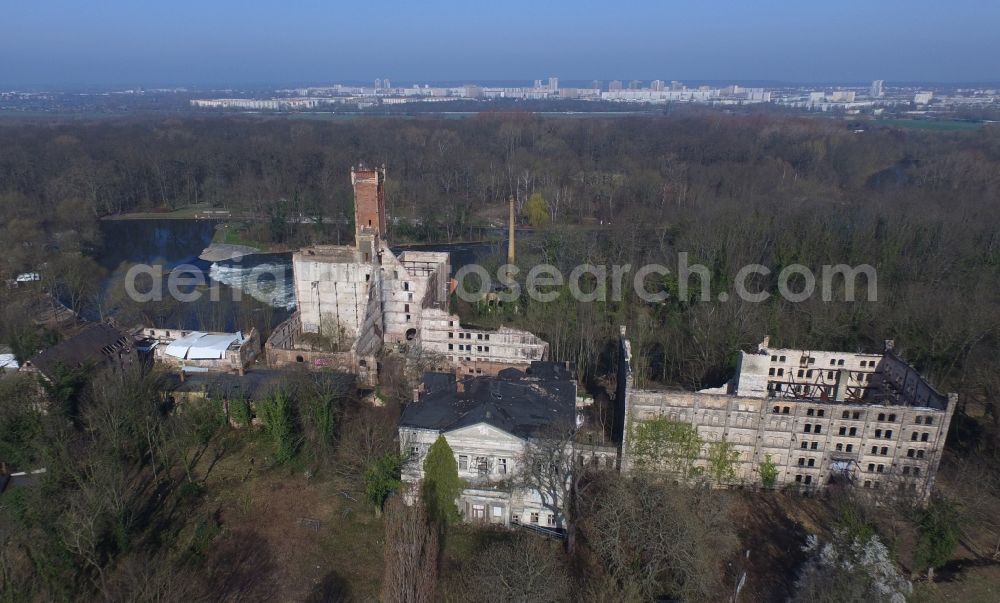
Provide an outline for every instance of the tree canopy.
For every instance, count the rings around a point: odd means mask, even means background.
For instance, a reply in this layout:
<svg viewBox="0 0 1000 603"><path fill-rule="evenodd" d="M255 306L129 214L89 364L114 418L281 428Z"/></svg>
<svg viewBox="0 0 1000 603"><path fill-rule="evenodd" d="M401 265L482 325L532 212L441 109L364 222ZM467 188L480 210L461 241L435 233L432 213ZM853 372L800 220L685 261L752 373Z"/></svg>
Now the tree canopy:
<svg viewBox="0 0 1000 603"><path fill-rule="evenodd" d="M532 226L537 227L547 224L550 218L548 205L543 197L541 192L534 192L529 197L524 208L528 223Z"/></svg>
<svg viewBox="0 0 1000 603"><path fill-rule="evenodd" d="M458 520L459 514L456 502L464 487L464 482L458 477L458 466L453 452L444 436L439 436L429 449L423 462L424 475L422 485L422 494L431 520L441 525L446 525Z"/></svg>

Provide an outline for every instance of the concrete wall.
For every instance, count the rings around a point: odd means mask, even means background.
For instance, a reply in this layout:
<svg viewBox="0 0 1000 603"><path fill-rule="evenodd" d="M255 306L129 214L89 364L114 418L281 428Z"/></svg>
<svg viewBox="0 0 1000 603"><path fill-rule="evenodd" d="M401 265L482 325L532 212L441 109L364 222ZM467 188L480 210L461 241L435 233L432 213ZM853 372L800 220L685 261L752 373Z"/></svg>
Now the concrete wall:
<svg viewBox="0 0 1000 603"><path fill-rule="evenodd" d="M490 331L460 327L459 316L436 309L425 310L422 319L422 329L420 335L420 344L423 349L450 359L463 374L479 374L490 374L508 367L525 367L532 361L545 359L548 353L548 344L530 332L503 327Z"/></svg>
<svg viewBox="0 0 1000 603"><path fill-rule="evenodd" d="M838 387L843 397L859 399L864 397L866 388L878 385L873 380L883 358L883 354L868 354L788 349L771 349L762 346L758 353L739 352L735 382L735 393L747 396L766 396L774 394L782 397L793 396L821 397L824 391L829 398L836 398Z"/></svg>
<svg viewBox="0 0 1000 603"><path fill-rule="evenodd" d="M913 401L917 406L925 406L942 407L948 404L948 397L938 392L932 387L911 367L891 352L887 352L880 363L879 368L884 380L904 399Z"/></svg>
<svg viewBox="0 0 1000 603"><path fill-rule="evenodd" d="M299 311L294 311L291 316L273 329L270 336L264 346L265 352L269 353L273 349L291 349L296 339L301 333L301 320Z"/></svg>
<svg viewBox="0 0 1000 603"><path fill-rule="evenodd" d="M422 313L426 308L447 308L447 279L449 272L449 254L440 252L424 252L404 251L398 258L387 249L382 252L383 319L385 326L385 340L390 343L399 343L416 339L421 329Z"/></svg>
<svg viewBox="0 0 1000 603"><path fill-rule="evenodd" d="M939 462L951 416L957 403L956 395L950 399L946 410L928 407L884 405L784 399L772 399L679 391L627 390L625 404L626 420L623 448L623 470L634 470L636 466L630 434L637 422L661 417L694 425L706 445L697 464L703 467L707 464L708 443L726 438L740 452L735 483L760 484L759 466L769 456L778 468L777 484L816 488L828 484L831 477L848 477L859 486L897 491L901 484L906 492L925 498L929 494ZM844 476L835 467L847 467Z"/></svg>
<svg viewBox="0 0 1000 603"><path fill-rule="evenodd" d="M369 291L376 269L373 258L364 259L355 247L314 247L293 254L294 283L298 310L301 316L302 330L309 333L318 333L323 329L334 329L331 320L342 329L347 337L354 339L362 333L368 306Z"/></svg>
<svg viewBox="0 0 1000 603"><path fill-rule="evenodd" d="M374 279L368 288L368 293L362 321L358 335L351 348L354 353L360 356L375 356L381 351L384 340L384 326L381 300L383 283L380 279Z"/></svg>

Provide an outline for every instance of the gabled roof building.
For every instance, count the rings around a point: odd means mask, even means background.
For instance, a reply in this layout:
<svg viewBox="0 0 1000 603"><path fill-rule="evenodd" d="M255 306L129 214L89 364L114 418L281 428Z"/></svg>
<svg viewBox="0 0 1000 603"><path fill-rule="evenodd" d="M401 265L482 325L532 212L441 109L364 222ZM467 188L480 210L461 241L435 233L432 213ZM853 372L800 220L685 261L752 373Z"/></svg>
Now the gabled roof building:
<svg viewBox="0 0 1000 603"><path fill-rule="evenodd" d="M132 336L107 323L97 323L88 326L78 333L45 350L26 362L19 369L24 372L36 372L46 379L51 379L60 368L68 370L90 369L103 367L122 368L138 361Z"/></svg>
<svg viewBox="0 0 1000 603"><path fill-rule="evenodd" d="M405 408L399 423L400 446L407 459L402 474L404 482L417 487L423 477L423 461L431 445L443 435L456 456L459 475L468 485L457 502L460 511L468 521L509 525L518 523L556 530L562 528L562 520L552 500L544 500L540 493L515 486L528 443L574 432L576 425L577 385L572 371L563 363L533 362L523 370L510 368L501 371L495 376L456 377L455 373L429 373L425 375L412 403Z"/></svg>

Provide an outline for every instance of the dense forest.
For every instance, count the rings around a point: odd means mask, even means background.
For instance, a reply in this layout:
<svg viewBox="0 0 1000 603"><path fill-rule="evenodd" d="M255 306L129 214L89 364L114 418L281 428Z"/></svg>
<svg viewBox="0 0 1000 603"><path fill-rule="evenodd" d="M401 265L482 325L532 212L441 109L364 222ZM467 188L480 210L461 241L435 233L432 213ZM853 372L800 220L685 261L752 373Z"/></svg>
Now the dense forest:
<svg viewBox="0 0 1000 603"><path fill-rule="evenodd" d="M561 288L556 302L521 301L500 308L456 303L465 320L483 325L506 324L533 330L549 342L553 358L574 361L588 387L599 387L613 371L618 325L626 325L636 353L637 380L689 387L717 385L729 378L736 349L751 349L767 335L781 347L877 351L886 339L941 389L961 395L940 480L962 518L964 544L984 567L995 567L1000 534L997 523L1000 359L1000 128L947 132L907 130L837 120L705 111L663 116L545 118L526 113L492 113L464 119L378 118L329 121L278 118L114 119L90 122L0 123L0 278L39 269L45 284L83 298L97 295L95 257L103 246L98 220L132 212L164 212L193 205L223 209L257 226L254 236L290 247L311 242L347 242L352 212L349 167L361 162L388 166L387 201L392 242L447 242L476 239L505 220L508 197L514 196L523 228L517 261L524 270L541 261L568 271L578 264L677 266L680 252L711 270L711 302L682 298L676 274L657 283L670 297L660 304L641 303L628 289L620 302L580 303ZM826 528L825 541L878 531L894 561L915 573L927 568L913 540L926 514L858 506L852 499L826 502L736 493L721 495L610 475L597 476L580 515L581 553L555 557L547 543L451 528L440 536L407 533L406 513L384 497L399 463L393 439L396 407L372 409L347 389L298 374L267 399L286 431L234 429L214 404L186 414L128 403L155 397L157 375L133 375L119 382L96 381L80 386L81 413L71 426L33 412L35 388L21 380L0 381L0 428L7 457L54 468L44 488L0 503L0 526L23 525L23 530L1 530L0 581L42 599L70 599L80 592L103 600L265 599L279 593L312 600L369 599L409 583L391 570L407 551L385 546L382 534L440 552L435 574L438 599L607 600L647 600L665 593L679 600L718 600L733 587L743 548L755 548L755 600L824 600L814 594L844 588L859 572L834 574L806 550L802 526ZM753 262L772 269L750 288L775 293L779 271L788 265L869 264L877 270L877 299L788 302L773 294L766 302L717 301L718 292L731 292L738 269ZM40 343L4 296L0 340L20 350ZM717 521L728 513L743 514L734 524ZM309 531L315 516L329 523Z"/></svg>
<svg viewBox="0 0 1000 603"><path fill-rule="evenodd" d="M767 303L692 303L675 297L663 304L578 304L566 299L505 317L479 317L481 323L502 319L541 332L558 358L573 360L588 374L605 370L602 358L620 323L629 325L646 361L641 377L696 386L725 380L734 349L752 346L769 333L779 345L833 349L879 349L884 339L895 339L907 357L945 389L958 389L965 400L986 400L999 386L996 371L1000 262L1000 132L994 127L955 133L898 130L831 120L704 113L659 117L555 119L524 113L483 114L469 119L361 119L331 122L281 119L106 120L91 123L9 124L0 127L0 210L6 252L1 270L7 276L34 268L62 250L90 253L102 244L94 220L131 211L182 207L202 203L259 218L259 237L296 244L319 240L343 242L352 213L349 168L361 161L388 166L387 200L393 241L450 241L481 237L480 226L503 223L507 198L513 194L523 215L532 193L541 194L546 214L522 246L521 263L547 261L565 270L580 263L678 266L679 251L712 270L712 293L731 290L734 273L748 263L771 267L772 276L754 284L758 290L774 291L777 273L786 265L870 264L877 269L877 301L859 303L783 302L774 295ZM51 267L69 280L82 272L77 261L62 259ZM662 284L676 292L676 281Z"/></svg>

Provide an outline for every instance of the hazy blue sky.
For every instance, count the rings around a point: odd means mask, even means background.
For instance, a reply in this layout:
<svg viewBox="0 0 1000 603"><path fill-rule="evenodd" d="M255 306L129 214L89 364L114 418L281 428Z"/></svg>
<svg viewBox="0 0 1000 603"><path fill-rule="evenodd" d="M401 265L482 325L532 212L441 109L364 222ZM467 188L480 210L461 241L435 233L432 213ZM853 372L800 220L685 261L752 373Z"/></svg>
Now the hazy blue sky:
<svg viewBox="0 0 1000 603"><path fill-rule="evenodd" d="M819 81L1000 81L1000 0L731 0L507 1L445 0L360 2L235 0L91 1L29 0L0 2L0 84L194 84L363 80L385 77L398 81L424 80L527 79L557 75L564 79L679 79Z"/></svg>

